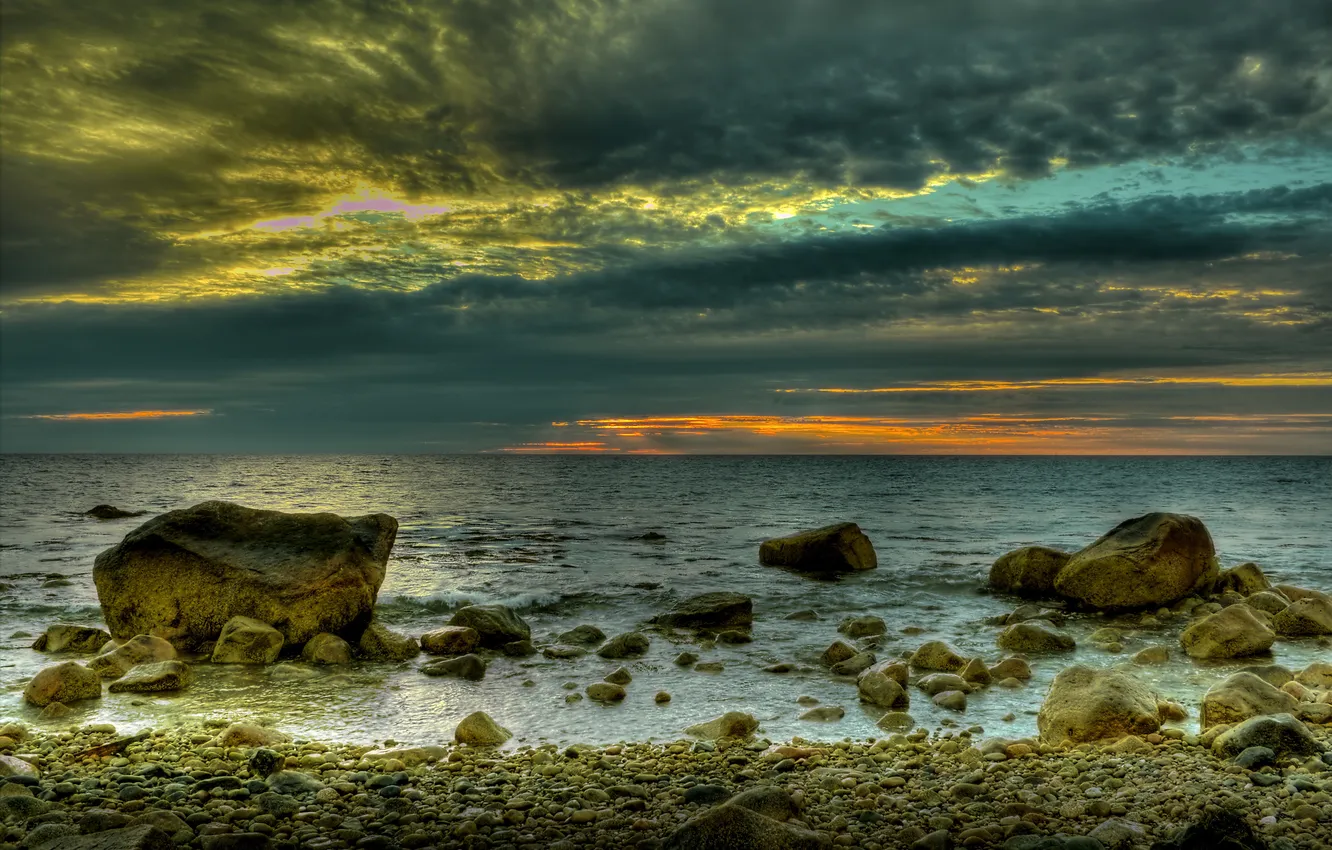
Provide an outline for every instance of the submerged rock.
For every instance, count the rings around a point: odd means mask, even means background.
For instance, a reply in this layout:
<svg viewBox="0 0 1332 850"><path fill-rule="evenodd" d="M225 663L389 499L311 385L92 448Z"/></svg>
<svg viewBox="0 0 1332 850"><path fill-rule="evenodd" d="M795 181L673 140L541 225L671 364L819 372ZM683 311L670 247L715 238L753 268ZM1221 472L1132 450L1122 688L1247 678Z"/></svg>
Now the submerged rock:
<svg viewBox="0 0 1332 850"><path fill-rule="evenodd" d="M87 511L84 515L98 519L105 520L109 520L135 517L144 515L147 512L142 510L136 511L129 511L107 504L100 504Z"/></svg>
<svg viewBox="0 0 1332 850"><path fill-rule="evenodd" d="M1089 607L1100 609L1132 608L1167 605L1198 589L1207 589L1220 573L1212 539L1204 524L1195 517L1170 513L1152 513L1125 521L1084 549L1074 554L1055 579L1055 592Z"/></svg>
<svg viewBox="0 0 1332 850"><path fill-rule="evenodd" d="M1276 635L1256 613L1246 605L1238 604L1226 608L1193 623L1181 634L1180 643L1190 657L1202 660L1231 658L1264 653L1270 649L1275 639Z"/></svg>
<svg viewBox="0 0 1332 850"><path fill-rule="evenodd" d="M110 684L109 691L117 693L125 692L144 693L175 691L187 688L192 680L192 672L189 666L177 659L136 665L123 676Z"/></svg>
<svg viewBox="0 0 1332 850"><path fill-rule="evenodd" d="M369 621L397 530L397 521L383 513L347 519L330 513L302 514L257 510L218 500L159 515L130 532L122 542L97 556L93 574L106 623L114 637L127 637L166 628L188 644L214 640L232 617L245 616L273 625L288 643L301 645L320 632L357 635Z"/></svg>
<svg viewBox="0 0 1332 850"><path fill-rule="evenodd" d="M468 654L433 662L425 665L420 668L423 674L431 676L443 676L459 678L471 681L481 681L486 674L487 664L485 660L474 654Z"/></svg>
<svg viewBox="0 0 1332 850"><path fill-rule="evenodd" d="M112 637L109 633L99 628L72 624L53 624L35 640L31 647L34 650L50 652L76 652L85 653L98 651Z"/></svg>
<svg viewBox="0 0 1332 850"><path fill-rule="evenodd" d="M691 597L678 603L668 612L657 616L653 621L660 626L683 628L719 628L735 626L747 626L753 623L753 604L751 598L742 594L730 592L711 592Z"/></svg>
<svg viewBox="0 0 1332 850"><path fill-rule="evenodd" d="M846 617L839 625L838 632L852 639L882 635L886 633L887 629L885 621L880 617L869 615Z"/></svg>
<svg viewBox="0 0 1332 850"><path fill-rule="evenodd" d="M283 634L268 624L249 617L235 616L225 624L214 648L211 660L215 663L267 664L276 660L284 644Z"/></svg>
<svg viewBox="0 0 1332 850"><path fill-rule="evenodd" d="M222 747L265 747L290 741L290 737L281 732L251 723L233 723L223 730L218 739L218 745Z"/></svg>
<svg viewBox="0 0 1332 850"><path fill-rule="evenodd" d="M849 659L860 653L857 649L845 641L836 640L821 654L821 662L826 666L832 667Z"/></svg>
<svg viewBox="0 0 1332 850"><path fill-rule="evenodd" d="M1161 728L1156 697L1146 685L1127 673L1111 669L1095 669L1082 666L1074 666L1061 671L1055 678L1038 715L1039 736L1042 741L1056 744L1066 740L1078 743L1153 733Z"/></svg>
<svg viewBox="0 0 1332 850"><path fill-rule="evenodd" d="M1069 553L1043 546L1026 546L1005 554L995 561L989 572L989 584L996 590L1021 596L1036 597L1053 595L1056 576L1072 557Z"/></svg>
<svg viewBox="0 0 1332 850"><path fill-rule="evenodd" d="M847 522L800 532L792 535L765 540L760 546L759 559L762 565L789 567L802 570L824 572L867 570L877 567L877 558L871 543L856 524Z"/></svg>
<svg viewBox="0 0 1332 850"><path fill-rule="evenodd" d="M496 649L513 641L530 640L531 632L529 625L515 612L509 607L501 605L476 605L464 607L458 610L449 621L449 625L469 627L477 633L480 647Z"/></svg>
<svg viewBox="0 0 1332 850"><path fill-rule="evenodd" d="M70 661L44 668L32 678L23 693L24 701L41 708L56 702L66 704L80 700L99 698L102 694L100 677L96 672L80 664Z"/></svg>

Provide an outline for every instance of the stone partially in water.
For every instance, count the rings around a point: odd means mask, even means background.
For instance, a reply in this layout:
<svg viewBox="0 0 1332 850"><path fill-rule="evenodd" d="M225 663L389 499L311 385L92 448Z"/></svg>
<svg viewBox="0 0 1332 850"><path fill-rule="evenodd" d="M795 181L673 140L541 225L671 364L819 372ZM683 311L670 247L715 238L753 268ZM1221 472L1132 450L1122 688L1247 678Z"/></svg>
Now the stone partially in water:
<svg viewBox="0 0 1332 850"><path fill-rule="evenodd" d="M729 737L742 738L749 738L758 727L759 723L751 714L732 711L712 720L689 727L684 730L686 734L707 740L716 740Z"/></svg>
<svg viewBox="0 0 1332 850"><path fill-rule="evenodd" d="M585 690L588 698L598 702L606 703L621 702L626 698L626 690L618 684L603 681L591 684Z"/></svg>
<svg viewBox="0 0 1332 850"><path fill-rule="evenodd" d="M1154 733L1160 728L1157 700L1149 688L1134 677L1117 670L1074 666L1061 671L1055 678L1038 715L1038 727L1041 741L1057 744L1065 740L1078 743Z"/></svg>
<svg viewBox="0 0 1332 850"><path fill-rule="evenodd" d="M218 739L218 745L225 748L234 747L264 747L289 742L290 738L284 733L255 724L247 723L233 723L224 729Z"/></svg>
<svg viewBox="0 0 1332 850"><path fill-rule="evenodd" d="M1025 681L1032 678L1032 672L1028 663L1024 658L1013 656L1002 659L1002 660L989 669L994 680L998 681L1011 678Z"/></svg>
<svg viewBox="0 0 1332 850"><path fill-rule="evenodd" d="M857 687L861 701L889 709L908 708L910 699L900 682L877 669L868 669L858 678Z"/></svg>
<svg viewBox="0 0 1332 850"><path fill-rule="evenodd" d="M608 659L622 659L639 657L647 652L650 646L650 641L647 636L639 632L628 632L613 637L597 650L597 656Z"/></svg>
<svg viewBox="0 0 1332 850"><path fill-rule="evenodd" d="M479 646L480 636L476 630L466 626L447 626L422 634L419 647L427 654L439 656L456 656L471 653Z"/></svg>
<svg viewBox="0 0 1332 850"><path fill-rule="evenodd" d="M885 621L880 617L869 615L846 617L838 626L838 632L852 639L882 635L887 631Z"/></svg>
<svg viewBox="0 0 1332 850"><path fill-rule="evenodd" d="M855 571L873 569L877 566L877 559L872 544L856 524L847 522L823 527L765 541L760 545L759 558L762 565L788 567L801 570L820 572Z"/></svg>
<svg viewBox="0 0 1332 850"><path fill-rule="evenodd" d="M1104 609L1159 607L1184 597L1198 589L1207 589L1220 573L1212 539L1204 524L1195 517L1170 513L1152 513L1125 521L1089 546L1074 554L1057 576L1054 585L1057 593L1091 608Z"/></svg>
<svg viewBox="0 0 1332 850"><path fill-rule="evenodd" d="M83 515L103 520L108 520L137 517L145 514L147 512L142 510L136 511L129 511L107 504L100 504L87 511Z"/></svg>
<svg viewBox="0 0 1332 850"><path fill-rule="evenodd" d="M821 660L825 666L832 667L857 655L858 650L845 641L836 640L822 653Z"/></svg>
<svg viewBox="0 0 1332 850"><path fill-rule="evenodd" d="M457 743L475 746L497 746L509 740L512 736L508 730L498 724L484 712L477 711L464 718L455 729L455 739Z"/></svg>
<svg viewBox="0 0 1332 850"><path fill-rule="evenodd" d="M23 691L25 701L40 708L57 702L66 704L80 700L99 698L102 694L100 676L87 667L71 661L44 668L35 675Z"/></svg>
<svg viewBox="0 0 1332 850"><path fill-rule="evenodd" d="M1221 572L1215 587L1216 591L1221 592L1232 590L1246 597L1265 591L1270 590L1272 586L1262 571L1256 564L1249 562Z"/></svg>
<svg viewBox="0 0 1332 850"><path fill-rule="evenodd" d="M870 652L861 652L832 666L831 671L834 675L856 676L876 663L876 656Z"/></svg>
<svg viewBox="0 0 1332 850"><path fill-rule="evenodd" d="M167 641L157 636L142 634L122 643L109 642L100 653L88 662L88 667L102 677L112 679L120 677L133 667L139 664L176 659L177 655L175 648Z"/></svg>
<svg viewBox="0 0 1332 850"><path fill-rule="evenodd" d="M936 673L922 677L917 683L917 687L932 697L949 690L969 691L972 687L963 678L955 674L943 673Z"/></svg>
<svg viewBox="0 0 1332 850"><path fill-rule="evenodd" d="M44 633L35 640L31 648L39 651L54 652L74 652L85 653L98 651L111 637L109 633L102 629L88 626L61 623L49 626Z"/></svg>
<svg viewBox="0 0 1332 850"><path fill-rule="evenodd" d="M289 643L301 645L320 632L356 635L368 624L397 530L397 521L383 513L347 519L330 513L300 514L258 510L216 500L160 515L131 531L122 542L97 556L93 575L104 615L113 636L122 638L168 628L186 643L202 643L217 638L225 624L235 616L246 616L275 626Z"/></svg>
<svg viewBox="0 0 1332 850"><path fill-rule="evenodd" d="M1027 546L1007 553L994 562L989 573L989 585L998 591L1022 596L1037 597L1053 595L1055 577L1071 558L1069 553L1043 546Z"/></svg>
<svg viewBox="0 0 1332 850"><path fill-rule="evenodd" d="M1273 622L1278 634L1290 637L1315 636L1332 634L1332 602L1325 598L1309 596L1295 601L1275 615Z"/></svg>
<svg viewBox="0 0 1332 850"><path fill-rule="evenodd" d="M960 655L953 647L942 641L930 641L920 646L912 655L910 661L911 666L923 670L934 670L946 672L955 672L960 671L966 667L967 659Z"/></svg>
<svg viewBox="0 0 1332 850"><path fill-rule="evenodd" d="M997 642L1001 648L1014 652L1035 652L1040 653L1073 651L1076 646L1074 639L1066 635L1046 629L1033 622L1027 621L1008 626L998 637Z"/></svg>
<svg viewBox="0 0 1332 850"><path fill-rule="evenodd" d="M416 657L421 652L415 638L397 633L375 620L366 629L361 636L358 646L363 657L372 661L397 662L406 661Z"/></svg>
<svg viewBox="0 0 1332 850"><path fill-rule="evenodd" d="M437 661L424 665L420 668L422 673L429 676L443 676L459 678L471 681L481 681L486 674L487 664L485 660L473 653L461 656Z"/></svg>
<svg viewBox="0 0 1332 850"><path fill-rule="evenodd" d="M170 660L136 665L123 676L109 685L110 692L150 693L181 690L187 688L192 680L192 672L189 666L179 660Z"/></svg>
<svg viewBox="0 0 1332 850"><path fill-rule="evenodd" d="M561 634L557 637L557 641L562 644L587 647L600 645L607 638L602 630L595 626L587 624L583 624Z"/></svg>
<svg viewBox="0 0 1332 850"><path fill-rule="evenodd" d="M509 607L501 605L475 605L460 608L450 620L449 625L469 627L477 632L480 646L495 649L512 642L531 639L530 626L515 612Z"/></svg>
<svg viewBox="0 0 1332 850"><path fill-rule="evenodd" d="M284 644L283 634L268 624L249 617L235 616L225 624L214 648L211 660L215 663L265 664L275 662Z"/></svg>
<svg viewBox="0 0 1332 850"><path fill-rule="evenodd" d="M670 611L655 618L654 622L661 626L681 628L720 628L751 625L753 621L753 604L750 597L734 592L711 592L692 597L677 603Z"/></svg>
<svg viewBox="0 0 1332 850"><path fill-rule="evenodd" d="M1181 634L1180 644L1192 658L1203 660L1232 658L1263 653L1269 650L1275 640L1276 635L1258 615L1246 605L1236 604L1210 615L1192 624Z"/></svg>
<svg viewBox="0 0 1332 850"><path fill-rule="evenodd" d="M350 645L343 639L330 633L320 633L309 640L302 649L301 658L308 663L326 665L344 665L352 663L352 653Z"/></svg>
<svg viewBox="0 0 1332 850"><path fill-rule="evenodd" d="M810 709L799 716L799 720L811 722L834 722L839 721L845 717L845 709L840 706L820 706Z"/></svg>

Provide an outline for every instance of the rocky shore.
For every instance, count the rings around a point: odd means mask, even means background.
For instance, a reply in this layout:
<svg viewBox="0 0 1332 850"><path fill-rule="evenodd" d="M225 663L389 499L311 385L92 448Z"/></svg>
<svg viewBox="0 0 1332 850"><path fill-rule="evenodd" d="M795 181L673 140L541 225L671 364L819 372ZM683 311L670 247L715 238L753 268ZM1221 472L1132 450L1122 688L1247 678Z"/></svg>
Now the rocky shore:
<svg viewBox="0 0 1332 850"><path fill-rule="evenodd" d="M993 632L993 653L962 653L947 640L925 639L868 611L842 618L822 655L764 664L763 676L834 682L839 697L877 723L877 737L828 743L847 707L801 695L799 723L826 740L771 742L757 717L741 710L672 730L687 740L594 746L547 743L515 749L511 732L478 710L425 746L384 741L376 747L303 740L249 722L160 727L121 737L106 723L71 728L71 707L113 695L190 692L196 667L296 665L313 671L368 663L406 665L421 676L481 683L489 668L561 671L584 657L605 668L589 683L564 674L558 704L619 711L631 694L668 706L673 695L652 685L663 667L707 676L725 669L698 654L753 642L754 600L729 590L688 597L630 630L608 635L593 624L538 635L517 611L501 605L466 605L419 637L390 630L373 616L396 526L391 516L284 515L207 502L150 521L98 558L94 573L109 633L91 625L54 624L36 639L32 649L63 656L96 653L87 663L60 659L31 678L22 695L38 725L11 723L0 730L0 849L124 850L175 847L447 847L882 848L1008 847L1012 850L1190 848L1332 848L1332 663L1322 659L1287 668L1272 657L1277 646L1332 648L1332 600L1320 590L1272 583L1254 563L1222 570L1207 529L1196 517L1154 513L1126 521L1078 553L1031 546L1003 555L990 570L990 592L1013 598L1014 609L979 624ZM843 523L766 541L759 564L804 575L875 570L873 545L855 524ZM1023 738L980 726L968 704L1026 691L1036 665L1055 675L1027 702L1039 734ZM1150 674L1168 664L1227 666L1195 700L1173 701ZM1085 639L1111 663L1067 662ZM823 619L813 610L759 613L802 624ZM916 719L923 714L938 723L933 734Z"/></svg>
<svg viewBox="0 0 1332 850"><path fill-rule="evenodd" d="M1318 755L1275 755L1242 765L1215 752L1215 737L1177 733L1126 738L1107 746L983 738L977 728L932 736L924 729L871 741L772 743L759 737L651 744L527 748L513 751L462 745L374 748L295 740L259 726L220 723L160 729L121 739L107 726L46 732L12 724L1 729L0 848L311 848L810 847L909 848L989 847L1081 850L1219 846L1220 834L1242 841L1235 847L1326 848L1332 838L1332 729L1310 725ZM1194 842L1212 838L1216 843L1167 843L1192 824Z"/></svg>

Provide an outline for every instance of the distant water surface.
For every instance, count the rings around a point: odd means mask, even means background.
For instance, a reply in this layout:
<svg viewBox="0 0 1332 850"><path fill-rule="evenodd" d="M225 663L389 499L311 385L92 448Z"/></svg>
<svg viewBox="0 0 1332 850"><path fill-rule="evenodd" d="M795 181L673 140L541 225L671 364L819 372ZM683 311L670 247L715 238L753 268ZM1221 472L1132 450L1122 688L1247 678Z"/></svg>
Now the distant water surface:
<svg viewBox="0 0 1332 850"><path fill-rule="evenodd" d="M1332 458L511 457L507 456L58 456L0 455L0 717L37 718L20 700L25 681L53 658L26 647L49 622L100 622L91 573L93 558L144 520L99 521L80 515L100 502L154 514L216 498L285 511L388 512L402 524L380 596L379 616L393 627L416 635L443 624L462 603L499 602L519 608L539 640L584 622L609 633L633 628L685 596L715 590L739 591L755 599L754 643L695 652L727 665L720 675L681 670L670 661L683 648L655 635L648 657L628 664L635 680L623 705L567 704L565 683L587 686L619 665L602 660L496 659L480 684L422 676L417 662L326 670L288 661L262 669L198 666L195 687L176 696L114 695L77 706L74 722L112 721L128 729L194 717L258 718L304 735L355 741L435 741L449 737L457 719L483 708L527 742L675 739L684 727L731 709L754 711L769 738L835 739L876 735L877 710L860 708L853 682L831 678L816 662L844 615L873 612L890 624L882 659L937 637L993 662L1001 656L985 618L1011 609L1016 601L983 592L985 574L996 556L1026 543L1078 549L1128 517L1159 509L1197 515L1209 526L1224 566L1255 560L1274 580L1332 590ZM919 724L935 727L948 718L1002 735L1031 734L1042 695L1057 670L1075 661L1107 667L1152 643L1175 643L1180 625L1128 632L1122 656L1095 650L1084 638L1105 621L1086 617L1068 625L1083 647L1074 656L1034 660L1036 677L1025 690L973 693L965 715L941 711L915 691L911 711ZM767 537L842 520L857 521L873 541L881 565L874 571L825 582L757 564L757 544ZM1194 708L1205 688L1240 665L1201 667L1183 661L1140 671L1167 696ZM845 720L827 725L798 721L802 694L848 709ZM1277 661L1296 668L1328 653L1326 645L1303 641L1278 644ZM782 676L760 670L775 661L798 661L816 669ZM787 621L784 615L808 607L820 612L818 622ZM675 696L665 707L652 702L659 689ZM665 536L660 542L637 539L650 530Z"/></svg>

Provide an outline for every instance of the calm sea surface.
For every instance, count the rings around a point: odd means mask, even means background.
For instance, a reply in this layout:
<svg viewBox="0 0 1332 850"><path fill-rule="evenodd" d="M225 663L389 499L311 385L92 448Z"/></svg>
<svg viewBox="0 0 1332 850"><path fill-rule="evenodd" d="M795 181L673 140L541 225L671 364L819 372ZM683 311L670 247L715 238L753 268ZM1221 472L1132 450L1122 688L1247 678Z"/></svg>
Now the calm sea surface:
<svg viewBox="0 0 1332 850"><path fill-rule="evenodd" d="M584 622L611 633L635 627L684 596L715 590L741 591L755 599L754 643L699 651L704 659L725 662L720 675L681 670L670 661L683 647L655 635L649 656L628 664L634 677L626 702L614 707L566 702L566 682L585 687L619 665L592 656L575 661L497 658L482 683L425 677L417 669L424 659L398 665L366 664L339 671L286 662L257 670L199 664L193 689L174 696L116 695L77 705L73 722L105 721L131 728L204 717L261 719L298 734L353 741L431 742L449 738L457 719L483 708L525 742L677 739L683 727L733 709L752 711L770 738L832 739L873 736L879 711L860 708L853 683L828 676L816 662L844 615L873 612L890 624L882 659L937 637L994 662L996 629L981 622L1016 603L983 591L988 566L1003 552L1028 543L1078 549L1126 518L1158 509L1194 514L1208 524L1225 567L1252 559L1276 580L1332 591L1332 458L1046 458L307 456L0 456L0 718L38 719L21 701L22 687L51 657L28 649L32 637L54 621L100 623L91 574L93 559L143 520L98 521L80 515L99 502L156 513L215 498L286 511L388 512L402 523L379 600L379 616L392 627L416 635L440 625L463 603L499 602L519 608L539 640ZM948 716L993 734L1030 734L1049 679L1070 662L1109 666L1151 643L1175 644L1180 625L1128 632L1122 656L1094 649L1085 637L1105 622L1091 616L1068 624L1081 646L1075 655L1033 661L1036 677L1024 690L974 693L964 716L942 711L914 691L911 712L920 725L936 727ZM767 537L842 520L858 521L878 551L879 569L831 582L758 565L757 544ZM1196 709L1202 691L1240 665L1201 667L1180 661L1141 671L1166 696ZM823 725L797 720L802 694L848 710L844 721ZM1305 640L1278 644L1276 661L1297 668L1330 651ZM780 677L760 670L777 660L805 663L813 669ZM808 607L820 612L818 622L787 621L784 615ZM659 689L675 696L665 707L652 702ZM666 536L660 543L636 539L650 530Z"/></svg>

